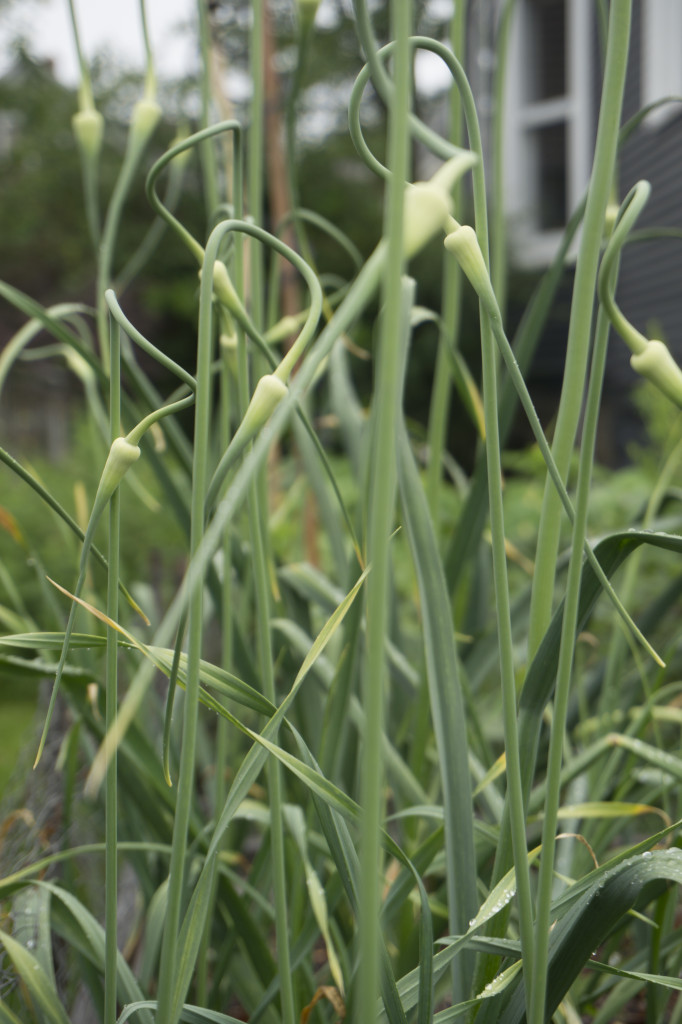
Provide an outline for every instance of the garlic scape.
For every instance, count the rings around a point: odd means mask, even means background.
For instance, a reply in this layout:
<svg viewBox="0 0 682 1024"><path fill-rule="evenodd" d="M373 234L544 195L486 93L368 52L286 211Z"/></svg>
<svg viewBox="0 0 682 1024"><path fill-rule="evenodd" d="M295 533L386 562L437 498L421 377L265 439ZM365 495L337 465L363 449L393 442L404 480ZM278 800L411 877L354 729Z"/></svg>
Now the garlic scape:
<svg viewBox="0 0 682 1024"><path fill-rule="evenodd" d="M124 437L116 438L112 443L102 472L84 537L79 566L79 574L74 593L76 600L80 597L86 576L87 563L97 526L112 496L128 471L140 458L139 442L146 431L165 416L181 410L194 401L194 393L184 398L153 411ZM34 766L40 762L69 650L77 606L75 600L71 606L65 631L63 644Z"/></svg>
<svg viewBox="0 0 682 1024"><path fill-rule="evenodd" d="M403 241L406 258L410 259L415 255L441 230L445 232L452 214L452 190L459 179L477 163L478 158L472 152L464 151L445 162L435 173L429 181L408 184L405 191L404 208Z"/></svg>
<svg viewBox="0 0 682 1024"><path fill-rule="evenodd" d="M287 383L297 363L306 350L314 335L322 312L323 294L317 275L305 260L277 237L254 225L244 221L230 220L219 225L214 231L224 234L230 231L244 233L271 247L294 266L305 280L310 294L310 303L303 325L289 349L277 364L268 343L252 322L233 285L227 268L223 262L216 260L210 269L214 298L229 316L259 348L272 367L273 372L262 376L258 381L241 423L216 468L207 493L207 505L209 509L214 505L225 477L250 441L255 438L287 393ZM224 345L231 345L232 334L226 335ZM201 280L207 269L205 265L200 273Z"/></svg>
<svg viewBox="0 0 682 1024"><path fill-rule="evenodd" d="M83 541L79 567L79 575L74 591L74 598L79 599L86 577L87 561L97 525L111 497L127 471L140 457L140 448L126 438L116 438L112 444L103 469ZM61 654L56 671L55 678L35 761L34 768L38 765L42 754L68 654L76 615L77 604L75 600L71 606L65 631Z"/></svg>
<svg viewBox="0 0 682 1024"><path fill-rule="evenodd" d="M498 305L487 268L474 229L467 225L461 226L451 217L450 222L451 230L444 240L445 248L456 257L463 271L478 295L482 308L489 320L497 344L516 390L553 483L570 522L574 523L575 511L536 412L529 393L510 344L505 333ZM632 633L658 664L663 664L660 657L627 612L597 559L589 543L584 541L584 554L615 608Z"/></svg>
<svg viewBox="0 0 682 1024"><path fill-rule="evenodd" d="M652 189L647 181L640 181L630 191L620 206L610 238L605 250L599 272L598 287L599 297L612 325L632 352L630 364L637 373L651 382L677 406L682 409L682 371L668 348L660 339L649 340L628 321L617 304L615 299L620 253L630 234L635 222L649 198Z"/></svg>
<svg viewBox="0 0 682 1024"><path fill-rule="evenodd" d="M668 347L660 340L650 340L644 350L631 356L630 364L636 372L650 381L678 407L682 409L682 371L672 355Z"/></svg>

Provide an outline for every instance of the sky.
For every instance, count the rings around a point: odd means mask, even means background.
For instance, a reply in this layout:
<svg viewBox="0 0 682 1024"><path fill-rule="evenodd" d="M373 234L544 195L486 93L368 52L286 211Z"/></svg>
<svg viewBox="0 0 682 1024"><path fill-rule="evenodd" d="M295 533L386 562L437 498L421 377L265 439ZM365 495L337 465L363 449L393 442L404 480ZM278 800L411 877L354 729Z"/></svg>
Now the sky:
<svg viewBox="0 0 682 1024"><path fill-rule="evenodd" d="M68 86L77 86L79 81L78 68L70 21L68 0L7 0L0 8L0 75L8 68L10 57L9 43L20 34L28 41L29 51L33 56L51 60L58 79ZM104 50L112 55L117 65L125 69L144 70L144 57L138 0L74 0L82 48L88 62ZM196 0L146 0L147 19L157 76L177 79L195 73L197 60ZM425 51L418 53L416 71L420 92L434 96L451 83L449 73L440 59ZM434 15L445 20L452 8L452 0L430 0ZM323 2L318 11L318 23L322 26L333 6ZM237 88L239 82L231 82L230 89Z"/></svg>
<svg viewBox="0 0 682 1024"><path fill-rule="evenodd" d="M7 65L7 45L20 32L29 42L29 50L34 56L53 60L56 76L67 85L77 85L78 69L70 22L68 0L13 0L0 11L0 74ZM104 50L111 52L119 65L140 70L144 67L143 47L139 15L139 0L74 0L82 46L87 60ZM146 0L147 21L158 74L176 77L193 70L196 62L196 35L194 31L182 31L182 26L195 22L196 0Z"/></svg>

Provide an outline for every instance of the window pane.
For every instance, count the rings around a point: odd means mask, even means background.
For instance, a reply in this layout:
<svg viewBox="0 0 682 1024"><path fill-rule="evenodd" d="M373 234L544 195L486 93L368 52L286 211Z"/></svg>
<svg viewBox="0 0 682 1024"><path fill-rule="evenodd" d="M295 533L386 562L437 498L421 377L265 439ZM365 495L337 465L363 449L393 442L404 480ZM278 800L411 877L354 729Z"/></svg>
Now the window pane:
<svg viewBox="0 0 682 1024"><path fill-rule="evenodd" d="M566 123L560 123L543 127L529 133L530 144L533 148L531 166L535 168L536 207L538 219L537 226L539 230L551 230L565 227L567 205L566 138Z"/></svg>
<svg viewBox="0 0 682 1024"><path fill-rule="evenodd" d="M535 102L565 95L567 91L566 74L566 47L565 0L527 0L528 32L528 61L527 74L528 102Z"/></svg>

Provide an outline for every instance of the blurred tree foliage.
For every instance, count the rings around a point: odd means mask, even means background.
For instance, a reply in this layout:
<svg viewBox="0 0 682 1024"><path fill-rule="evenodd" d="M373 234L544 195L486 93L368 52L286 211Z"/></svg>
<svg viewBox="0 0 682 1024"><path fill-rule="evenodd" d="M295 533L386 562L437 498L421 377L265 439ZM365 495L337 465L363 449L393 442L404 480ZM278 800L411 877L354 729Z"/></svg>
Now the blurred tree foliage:
<svg viewBox="0 0 682 1024"><path fill-rule="evenodd" d="M87 231L81 188L81 171L70 122L76 107L76 94L56 80L49 63L34 61L20 44L10 68L0 80L0 226L4 243L0 248L0 278L46 305L59 301L93 301L95 278L92 244ZM193 332L196 279L186 272L193 264L179 243L158 245L143 273L133 282L122 300L141 329L163 330L169 349L179 356L188 347ZM104 210L121 164L126 138L126 118L134 100L142 93L139 78L122 76L106 64L98 63L93 70L99 105L107 121L101 168L101 202ZM115 261L116 271L120 270L153 222L153 214L144 194L143 170L125 209ZM182 214L192 225L202 216L197 174L188 167ZM4 344L24 318L4 303L0 325L0 344ZM154 151L146 163L163 150L176 130L165 123L158 131Z"/></svg>
<svg viewBox="0 0 682 1024"><path fill-rule="evenodd" d="M93 301L94 261L84 216L79 161L69 122L76 107L75 91L57 82L48 63L35 62L19 43L11 69L0 79L0 230L5 243L0 249L0 277L44 303L70 300ZM380 233L384 185L357 157L347 129L347 102L352 84L363 63L350 6L340 0L324 0L308 33L302 34L298 6L291 0L268 0L268 12L279 109L283 125L289 115L296 129L281 140L294 194L300 205L323 215L343 229L365 256L372 250ZM164 348L178 360L193 364L197 283L194 264L178 240L168 235L122 298L123 306L144 333L164 339ZM248 0L208 0L209 22L226 103L213 116L237 115L248 128L250 89L247 39L252 9ZM140 77L122 74L114 65L98 60L92 69L96 100L107 121L101 172L101 196L104 210L122 160L129 110L141 93ZM171 118L161 126L126 207L115 262L119 270L154 220L144 194L144 171L174 136L179 112L190 111L189 129L198 111L196 82L187 81L162 84L160 101ZM189 162L179 214L198 238L205 234L205 223L199 167L195 157ZM307 228L318 270L347 277L354 271L346 254L320 230ZM425 327L426 342L415 347L415 383L410 404L418 416L428 393L435 340L433 327ZM380 159L384 155L385 107L369 86L362 108L366 141ZM427 305L440 283L440 248L436 245L412 269L419 281L419 301ZM418 5L418 30L442 36L449 12L441 1L423 0ZM22 317L4 304L0 321L0 347L22 322ZM378 4L373 14L374 31L382 41L388 34L385 5ZM355 338L363 347L371 346L372 318L357 327ZM436 98L416 96L415 105L422 116L431 118ZM267 147L281 143L269 137ZM358 364L359 377L367 371Z"/></svg>
<svg viewBox="0 0 682 1024"><path fill-rule="evenodd" d="M78 188L80 171L71 133L70 120L75 104L74 95L54 79L49 65L35 63L21 47L10 70L0 81L0 174L3 184L0 200L0 230L5 243L0 249L0 277L34 295L36 286L42 301L54 301L73 291L86 276L91 257Z"/></svg>
<svg viewBox="0 0 682 1024"><path fill-rule="evenodd" d="M364 255L370 253L380 233L383 185L357 156L348 132L348 99L353 84L364 63L357 36L351 4L342 0L325 0L317 9L313 26L305 20L312 5L286 0L267 0L268 30L272 37L273 59L279 83L277 101L283 121L290 115L296 126L285 142L294 195L301 205L320 213L345 230ZM251 92L247 37L253 12L250 0L208 0L212 38L224 65L227 96L232 92L238 97L232 101L236 115L248 123L248 104ZM370 85L364 93L362 112L364 131L368 144L379 159L383 159L385 139L385 107ZM415 30L444 39L451 5L437 0L421 0L415 6ZM338 269L339 253L336 245L318 239L316 255L323 270L348 269L346 265ZM389 38L388 5L377 3L372 6L373 30L381 44ZM429 120L441 98L433 93L418 95L413 99L418 113Z"/></svg>

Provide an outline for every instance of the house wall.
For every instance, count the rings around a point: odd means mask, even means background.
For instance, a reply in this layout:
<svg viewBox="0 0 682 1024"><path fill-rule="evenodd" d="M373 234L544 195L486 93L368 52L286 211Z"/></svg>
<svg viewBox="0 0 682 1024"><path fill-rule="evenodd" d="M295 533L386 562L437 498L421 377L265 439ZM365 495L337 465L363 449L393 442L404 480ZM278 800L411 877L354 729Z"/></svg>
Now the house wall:
<svg viewBox="0 0 682 1024"><path fill-rule="evenodd" d="M617 297L625 316L645 335L665 340L682 366L682 246L680 238L630 244L623 253ZM652 196L638 223L637 228L682 227L682 105L661 121L643 123L620 151L617 188L621 200L638 180L644 178L652 184ZM623 341L611 332L598 446L600 460L616 465L626 462L631 442L642 439L642 425L631 400L632 389L640 380L629 366L630 353ZM544 424L550 424L557 409L561 389L573 274L568 267L529 375L529 386ZM635 0L623 111L623 123L639 111L642 105L642 0ZM600 45L595 17L591 41L594 125L590 128L593 144L602 87ZM522 309L510 291L509 325L511 330ZM529 439L521 423L515 436L522 443Z"/></svg>
<svg viewBox="0 0 682 1024"><path fill-rule="evenodd" d="M617 297L624 314L644 335L662 338L668 345L682 363L682 244L680 239L660 240L629 245L623 255ZM682 105L664 123L648 126L646 120L623 148L620 163L620 198L639 180L646 179L652 184L651 197L638 223L638 229L658 226L682 228ZM623 119L628 119L640 109L642 60L641 2L636 2L633 11L632 41L628 69ZM609 370L610 382L617 387L630 387L636 378L629 366L629 353L619 339L614 339Z"/></svg>

